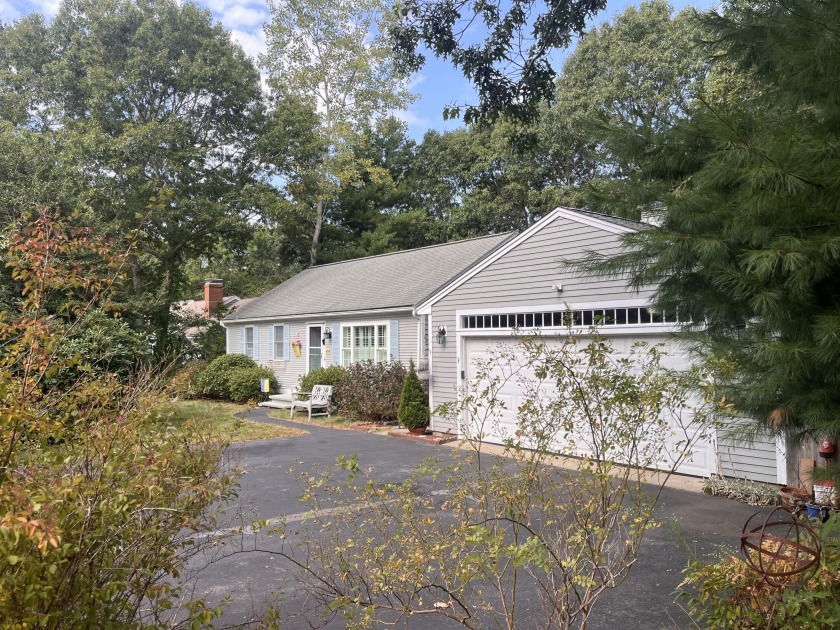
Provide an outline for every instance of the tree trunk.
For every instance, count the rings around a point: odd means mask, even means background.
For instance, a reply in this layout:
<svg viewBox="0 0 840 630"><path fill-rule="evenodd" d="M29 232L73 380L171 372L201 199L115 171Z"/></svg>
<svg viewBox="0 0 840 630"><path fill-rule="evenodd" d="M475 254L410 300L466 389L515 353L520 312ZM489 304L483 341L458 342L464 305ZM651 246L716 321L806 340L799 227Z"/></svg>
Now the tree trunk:
<svg viewBox="0 0 840 630"><path fill-rule="evenodd" d="M323 200L319 200L316 204L316 211L315 226L310 253L310 266L314 266L316 263L319 247L320 233L323 221L323 208L324 204Z"/></svg>

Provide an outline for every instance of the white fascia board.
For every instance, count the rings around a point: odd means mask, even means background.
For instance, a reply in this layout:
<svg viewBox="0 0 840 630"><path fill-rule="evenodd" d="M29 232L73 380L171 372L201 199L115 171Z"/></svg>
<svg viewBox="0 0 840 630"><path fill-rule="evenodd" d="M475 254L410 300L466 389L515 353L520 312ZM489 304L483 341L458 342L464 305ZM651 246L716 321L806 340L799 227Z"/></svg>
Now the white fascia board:
<svg viewBox="0 0 840 630"><path fill-rule="evenodd" d="M594 216L582 214L571 209L560 207L551 213L576 222L598 228L614 234L625 234L637 231L632 228L600 219Z"/></svg>
<svg viewBox="0 0 840 630"><path fill-rule="evenodd" d="M338 318L345 317L368 316L382 316L390 314L408 314L413 315L412 310L410 306L395 308L377 309L358 311L340 311L324 313L315 313L292 315L276 315L229 320L228 323L235 324L254 322L271 321L308 320L314 321L317 319L327 321L332 321Z"/></svg>
<svg viewBox="0 0 840 630"><path fill-rule="evenodd" d="M568 208L558 207L526 230L508 242L480 264L470 269L452 283L414 308L413 313L418 314L429 314L432 305L456 289L510 251L525 241L552 224L557 218L562 217L583 224L599 228L614 234L624 234L634 232L632 228L622 226L587 215L583 215Z"/></svg>

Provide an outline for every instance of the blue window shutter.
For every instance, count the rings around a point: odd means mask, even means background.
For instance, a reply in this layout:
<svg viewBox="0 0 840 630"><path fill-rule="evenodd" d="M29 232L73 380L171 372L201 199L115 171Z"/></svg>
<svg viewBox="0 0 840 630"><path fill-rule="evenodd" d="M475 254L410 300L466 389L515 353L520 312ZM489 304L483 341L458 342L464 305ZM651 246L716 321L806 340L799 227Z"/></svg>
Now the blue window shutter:
<svg viewBox="0 0 840 630"><path fill-rule="evenodd" d="M390 338L389 342L391 359L394 361L399 361L399 320L390 320Z"/></svg>
<svg viewBox="0 0 840 630"><path fill-rule="evenodd" d="M244 355L245 353L245 328L243 325L240 329L240 346L239 353Z"/></svg>
<svg viewBox="0 0 840 630"><path fill-rule="evenodd" d="M341 349L340 328L339 324L332 324L332 343L333 361L333 365L340 365L341 361L341 355L340 357Z"/></svg>
<svg viewBox="0 0 840 630"><path fill-rule="evenodd" d="M283 324L283 355L282 359L285 361L289 360L290 334L290 326L287 324Z"/></svg>
<svg viewBox="0 0 840 630"><path fill-rule="evenodd" d="M259 342L260 336L259 332L261 327L255 325L253 334L254 338L254 354L253 358L255 361L259 361Z"/></svg>
<svg viewBox="0 0 840 630"><path fill-rule="evenodd" d="M275 360L274 336L275 326L271 324L268 328L268 360Z"/></svg>

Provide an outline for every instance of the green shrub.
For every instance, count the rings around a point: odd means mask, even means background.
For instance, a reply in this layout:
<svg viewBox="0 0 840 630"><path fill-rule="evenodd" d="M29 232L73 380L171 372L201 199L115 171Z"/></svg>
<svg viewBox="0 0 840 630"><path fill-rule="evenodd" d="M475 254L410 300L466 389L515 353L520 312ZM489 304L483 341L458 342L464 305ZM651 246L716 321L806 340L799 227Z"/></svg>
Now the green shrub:
<svg viewBox="0 0 840 630"><path fill-rule="evenodd" d="M430 411L427 396L415 371L413 362L411 360L408 373L405 378L401 394L398 411L398 419L400 424L409 429L428 427Z"/></svg>
<svg viewBox="0 0 840 630"><path fill-rule="evenodd" d="M240 403L244 403L253 400L259 401L266 400L268 395L262 392L260 388L260 380L265 378L269 379L271 391L277 391L278 387L278 383L276 378L272 371L266 368L258 367L242 368L233 370L229 373L228 380L228 398L231 402Z"/></svg>
<svg viewBox="0 0 840 630"><path fill-rule="evenodd" d="M311 392L315 385L330 385L334 387L332 398L333 405L338 406L339 401L336 392L336 387L347 375L347 371L343 366L334 365L314 370L300 377L299 384L299 391Z"/></svg>
<svg viewBox="0 0 840 630"><path fill-rule="evenodd" d="M172 377L167 388L168 394L173 397L184 399L191 399L196 397L200 394L200 389L198 383L198 377L207 366L208 362L199 360L190 362L184 366Z"/></svg>
<svg viewBox="0 0 840 630"><path fill-rule="evenodd" d="M384 363L363 362L352 365L346 369L346 377L339 382L334 389L339 413L352 419L368 422L383 422L396 421L401 393L406 374L405 368L400 362Z"/></svg>
<svg viewBox="0 0 840 630"><path fill-rule="evenodd" d="M197 376L196 382L199 394L206 397L226 400L230 400L230 387L229 382L231 374L236 370L254 368L259 367L251 358L240 354L230 354L217 357Z"/></svg>

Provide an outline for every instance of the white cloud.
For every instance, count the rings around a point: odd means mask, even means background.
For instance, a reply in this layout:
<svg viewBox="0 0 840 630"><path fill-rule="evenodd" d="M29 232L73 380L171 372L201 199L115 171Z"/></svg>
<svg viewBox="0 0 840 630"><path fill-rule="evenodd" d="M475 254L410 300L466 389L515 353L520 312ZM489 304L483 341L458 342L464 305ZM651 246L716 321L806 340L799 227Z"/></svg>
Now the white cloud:
<svg viewBox="0 0 840 630"><path fill-rule="evenodd" d="M410 109L406 110L395 110L390 113L398 119L404 122L410 127L419 127L424 129L430 126L430 122L429 119L419 115Z"/></svg>
<svg viewBox="0 0 840 630"><path fill-rule="evenodd" d="M420 73L416 73L412 76L408 82L407 87L410 91L411 90L425 82L427 79L426 75Z"/></svg>
<svg viewBox="0 0 840 630"><path fill-rule="evenodd" d="M14 22L22 17L21 13L6 0L0 0L0 22L6 23L9 22Z"/></svg>
<svg viewBox="0 0 840 630"><path fill-rule="evenodd" d="M61 0L35 0L32 4L34 9L39 12L44 14L48 18L53 17L58 11Z"/></svg>
<svg viewBox="0 0 840 630"><path fill-rule="evenodd" d="M237 29L230 29L231 37L241 45L246 54L250 55L256 61L259 54L266 52L266 43L263 30L261 28L254 32L249 32ZM226 28L230 28L226 24L222 23Z"/></svg>
<svg viewBox="0 0 840 630"><path fill-rule="evenodd" d="M226 28L234 28L241 27L249 30L253 28L262 29L262 24L269 19L269 15L268 11L247 6L237 5L225 9L219 13L219 19Z"/></svg>

